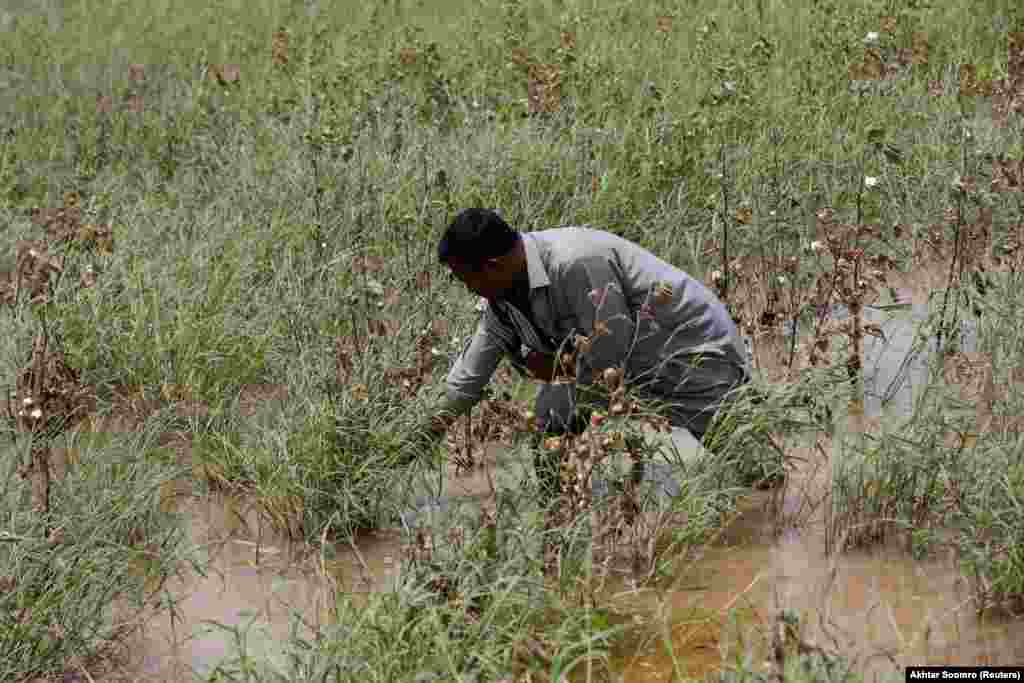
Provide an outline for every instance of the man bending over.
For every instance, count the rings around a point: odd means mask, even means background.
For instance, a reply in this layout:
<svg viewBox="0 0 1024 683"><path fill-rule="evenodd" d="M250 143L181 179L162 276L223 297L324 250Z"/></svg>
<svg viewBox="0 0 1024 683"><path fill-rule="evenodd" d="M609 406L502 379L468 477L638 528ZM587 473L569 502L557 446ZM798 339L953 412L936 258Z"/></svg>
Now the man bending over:
<svg viewBox="0 0 1024 683"><path fill-rule="evenodd" d="M674 433L686 429L699 441L728 393L749 379L745 353L735 325L721 301L700 282L641 247L608 232L574 227L518 233L493 211L471 207L458 214L438 244L438 259L472 292L482 298L483 314L475 332L448 373L446 398L424 431L438 440L456 418L478 403L501 358L508 357L519 369L542 381L534 409L543 435L583 432L590 403L585 391L606 368L619 368L627 385L637 394L666 401ZM561 353L575 350L574 376L557 381ZM537 463L542 485L553 485L558 463Z"/></svg>

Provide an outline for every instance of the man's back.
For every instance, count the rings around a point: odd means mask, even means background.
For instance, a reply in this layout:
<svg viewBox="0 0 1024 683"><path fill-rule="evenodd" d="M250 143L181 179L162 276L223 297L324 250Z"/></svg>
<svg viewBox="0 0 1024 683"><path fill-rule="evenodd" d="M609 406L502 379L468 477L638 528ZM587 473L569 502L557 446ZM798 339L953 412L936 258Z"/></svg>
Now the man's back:
<svg viewBox="0 0 1024 683"><path fill-rule="evenodd" d="M668 359L697 354L720 356L737 363L744 363L743 348L735 325L723 304L703 283L636 244L608 232L586 228L560 228L523 234L526 239L533 240L542 263L551 281L551 300L557 325L556 333L565 333L568 323L589 333L586 314L580 315L582 289L587 295L594 289L600 289L606 281L621 290L619 298L610 292L595 319L606 320L612 316L626 314L635 322L640 317L641 325L629 363L635 370L648 369Z"/></svg>

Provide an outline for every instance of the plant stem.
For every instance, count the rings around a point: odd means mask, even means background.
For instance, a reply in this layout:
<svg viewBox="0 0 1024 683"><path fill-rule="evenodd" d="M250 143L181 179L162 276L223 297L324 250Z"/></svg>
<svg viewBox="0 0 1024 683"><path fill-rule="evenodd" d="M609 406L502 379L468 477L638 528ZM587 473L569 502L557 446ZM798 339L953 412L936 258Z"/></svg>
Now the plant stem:
<svg viewBox="0 0 1024 683"><path fill-rule="evenodd" d="M858 250L858 243L857 238L863 219L863 210L864 178L865 164L862 156L859 172L856 206L857 213L850 250L854 255L852 291L852 299L849 303L852 325L851 335L852 349L847 365L850 379L856 381L858 390L857 400L863 400L863 394L859 391L862 374L863 342L863 303L860 285L860 277L862 256Z"/></svg>
<svg viewBox="0 0 1024 683"><path fill-rule="evenodd" d="M946 313L950 296L958 270L958 261L962 260L961 253L961 238L964 204L963 199L964 193L962 188L958 188L957 201L957 214L954 229L954 251L950 266L946 289L944 293L940 317L940 323L937 338L937 346L939 353L944 355L943 339L946 331ZM963 179L963 174L966 170L967 157L966 142L966 127L962 127L962 136L963 154L961 179ZM957 322L956 300L954 301L953 319L949 323L950 335Z"/></svg>
<svg viewBox="0 0 1024 683"><path fill-rule="evenodd" d="M727 303L729 291L729 244L728 240L729 236L729 224L730 218L729 214L728 193L726 177L725 147L724 141L720 146L720 151L721 177L720 188L722 197L723 239L723 246L722 255L723 267L722 269L723 277L722 299Z"/></svg>

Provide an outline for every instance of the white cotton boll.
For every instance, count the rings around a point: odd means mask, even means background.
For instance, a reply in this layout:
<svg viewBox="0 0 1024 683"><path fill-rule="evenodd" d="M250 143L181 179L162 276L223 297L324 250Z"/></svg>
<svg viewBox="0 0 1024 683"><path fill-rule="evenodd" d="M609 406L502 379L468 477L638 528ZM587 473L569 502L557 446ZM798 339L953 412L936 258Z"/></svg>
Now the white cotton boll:
<svg viewBox="0 0 1024 683"><path fill-rule="evenodd" d="M867 33L864 39L864 43L869 45L878 44L880 36L878 32L872 31Z"/></svg>
<svg viewBox="0 0 1024 683"><path fill-rule="evenodd" d="M867 188L873 188L879 184L879 178L871 176L865 176L864 183Z"/></svg>

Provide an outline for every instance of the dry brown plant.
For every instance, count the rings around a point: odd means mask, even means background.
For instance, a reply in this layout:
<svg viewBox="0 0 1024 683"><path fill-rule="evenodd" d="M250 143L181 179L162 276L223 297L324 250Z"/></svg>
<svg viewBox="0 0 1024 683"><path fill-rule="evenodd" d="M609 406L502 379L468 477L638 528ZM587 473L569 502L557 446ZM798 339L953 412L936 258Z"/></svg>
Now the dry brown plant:
<svg viewBox="0 0 1024 683"><path fill-rule="evenodd" d="M527 88L528 110L531 115L537 115L550 114L558 111L562 102L562 81L563 77L561 67L556 64L531 64L528 69L528 81Z"/></svg>
<svg viewBox="0 0 1024 683"><path fill-rule="evenodd" d="M1024 160L1018 160L1008 159L1003 156L992 159L992 173L991 188L992 192L1009 193L1018 193L1024 191Z"/></svg>
<svg viewBox="0 0 1024 683"><path fill-rule="evenodd" d="M572 31L562 30L560 33L560 44L563 50L568 51L576 50L577 42L576 34Z"/></svg>
<svg viewBox="0 0 1024 683"><path fill-rule="evenodd" d="M864 57L862 61L851 65L848 70L849 78L854 81L869 80L878 80L883 78L886 73L885 63L878 48L869 47L865 49Z"/></svg>
<svg viewBox="0 0 1024 683"><path fill-rule="evenodd" d="M207 78L212 81L223 87L239 82L241 77L241 72L240 65L236 64L209 64L207 67Z"/></svg>
<svg viewBox="0 0 1024 683"><path fill-rule="evenodd" d="M51 443L56 436L84 419L94 399L90 389L82 384L79 373L66 362L62 350L52 336L47 321L45 309L37 306L52 301L57 280L64 273L65 257L51 252L51 246L72 243L83 249L110 252L113 246L109 228L81 224L81 196L73 191L64 194L62 207L54 209L35 208L31 213L32 222L44 229L45 239L20 241L15 245L16 269L0 278L0 301L13 308L22 303L22 292L27 293L27 303L34 308L39 323L27 361L16 377L14 395L6 397L6 417L17 439L27 439L30 461L19 468L19 475L30 480L32 507L38 514L47 514L50 508ZM95 273L88 269L79 283L82 289L95 283Z"/></svg>
<svg viewBox="0 0 1024 683"><path fill-rule="evenodd" d="M414 48L409 47L405 47L398 50L398 58L399 62L402 66L409 67L415 65L419 57L418 51Z"/></svg>
<svg viewBox="0 0 1024 683"><path fill-rule="evenodd" d="M286 28L282 27L272 34L271 47L271 56L272 64L277 67L287 66L289 62L289 51L290 37Z"/></svg>
<svg viewBox="0 0 1024 683"><path fill-rule="evenodd" d="M929 56L930 48L927 33L923 32L914 32L912 35L912 50L911 65L927 65L929 61Z"/></svg>
<svg viewBox="0 0 1024 683"><path fill-rule="evenodd" d="M528 53L523 47L515 47L510 52L510 60L512 63L521 67L529 67L533 62Z"/></svg>
<svg viewBox="0 0 1024 683"><path fill-rule="evenodd" d="M131 83L140 83L146 80L145 65L136 63L128 65L128 78Z"/></svg>
<svg viewBox="0 0 1024 683"><path fill-rule="evenodd" d="M96 104L96 112L102 114L109 114L113 112L113 98L108 95L97 95Z"/></svg>
<svg viewBox="0 0 1024 683"><path fill-rule="evenodd" d="M94 250L102 254L112 254L113 248L112 226L108 225L100 225L82 222L81 197L75 192L67 192L64 198L63 206L58 208L33 208L30 213L32 222L43 228L48 238L56 244L71 243L83 250Z"/></svg>
<svg viewBox="0 0 1024 683"><path fill-rule="evenodd" d="M1007 76L995 84L992 102L992 115L994 123L1000 127L1006 126L1012 114L1024 114L1024 32L1015 32L1008 35L1007 58Z"/></svg>

